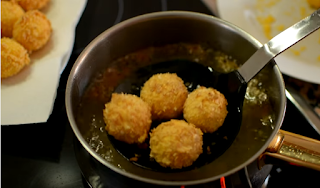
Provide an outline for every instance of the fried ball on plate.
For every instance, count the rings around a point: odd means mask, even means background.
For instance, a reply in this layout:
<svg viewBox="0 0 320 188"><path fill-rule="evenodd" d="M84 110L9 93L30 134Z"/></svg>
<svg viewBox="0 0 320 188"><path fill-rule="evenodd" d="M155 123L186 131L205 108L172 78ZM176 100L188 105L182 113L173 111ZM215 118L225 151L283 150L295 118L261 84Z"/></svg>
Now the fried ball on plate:
<svg viewBox="0 0 320 188"><path fill-rule="evenodd" d="M105 108L103 111L104 120L106 124L105 128L109 134L113 136L116 139L125 142L129 144L138 143L143 143L148 136L151 124L151 116L150 107L140 98L134 95L128 94L118 94L114 93L109 103L105 104Z"/></svg>
<svg viewBox="0 0 320 188"><path fill-rule="evenodd" d="M148 81L146 81L141 91L140 96L144 101L148 103L151 108L152 118L155 120L169 119L176 118L182 113L184 103L188 95L187 89L183 82L183 80L174 73L165 73L163 74L156 74L151 77Z"/></svg>
<svg viewBox="0 0 320 188"><path fill-rule="evenodd" d="M1 78L6 78L14 75L21 71L24 67L30 63L30 59L26 49L21 45L17 42L9 38L1 38Z"/></svg>
<svg viewBox="0 0 320 188"><path fill-rule="evenodd" d="M202 152L203 139L201 130L193 125L188 123L183 120L172 120L162 123L154 129L152 131L150 134L150 150L151 148L150 156L163 167L169 167L173 169L179 169L190 166L199 156Z"/></svg>
<svg viewBox="0 0 320 188"><path fill-rule="evenodd" d="M33 10L38 10L43 8L48 4L49 0L10 0L16 2L26 11Z"/></svg>
<svg viewBox="0 0 320 188"><path fill-rule="evenodd" d="M13 2L7 1L1 1L1 37L12 37L13 25L14 27L15 22L21 18L25 12L24 11L19 5Z"/></svg>
<svg viewBox="0 0 320 188"><path fill-rule="evenodd" d="M193 124L197 127L201 129L205 133L211 133L215 131L222 126L226 117L228 112L227 109L227 101L224 95L215 89L203 87L199 87L190 93L184 105L184 109L183 111L184 117L188 122Z"/></svg>
<svg viewBox="0 0 320 188"><path fill-rule="evenodd" d="M44 46L49 40L52 30L50 21L48 20L44 14L37 10L33 10L25 13L15 24L13 30L13 38L18 42L24 46L29 52L37 50Z"/></svg>

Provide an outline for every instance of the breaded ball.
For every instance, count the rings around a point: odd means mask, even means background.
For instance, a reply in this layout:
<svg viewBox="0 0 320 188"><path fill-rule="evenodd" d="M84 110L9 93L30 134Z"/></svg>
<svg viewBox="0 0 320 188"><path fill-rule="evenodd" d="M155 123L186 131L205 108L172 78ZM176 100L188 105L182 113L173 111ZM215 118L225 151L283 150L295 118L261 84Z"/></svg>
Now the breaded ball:
<svg viewBox="0 0 320 188"><path fill-rule="evenodd" d="M38 10L43 8L48 4L49 0L11 0L18 3L25 11L34 10Z"/></svg>
<svg viewBox="0 0 320 188"><path fill-rule="evenodd" d="M44 46L48 41L51 35L52 30L50 21L48 20L44 14L37 10L33 10L25 13L15 24L13 30L13 38L18 42L24 46L29 52L37 50Z"/></svg>
<svg viewBox="0 0 320 188"><path fill-rule="evenodd" d="M138 143L143 143L148 136L151 124L151 116L150 107L143 100L138 97L134 95L128 94L118 94L114 93L109 103L105 104L105 108L103 111L104 120L106 124L106 129L108 133L118 140L125 142L129 144Z"/></svg>
<svg viewBox="0 0 320 188"><path fill-rule="evenodd" d="M170 121L162 123L157 127L150 132L150 147L151 151L150 153L150 157L154 158L161 166L165 167L169 167L173 169L179 169L190 166L199 156L202 152L203 139L201 130L197 128L193 125L188 123L183 120L170 120Z"/></svg>
<svg viewBox="0 0 320 188"><path fill-rule="evenodd" d="M199 87L190 93L184 105L184 109L183 111L184 117L188 122L193 124L197 127L201 129L205 133L211 133L215 131L222 126L226 117L228 112L227 109L227 101L223 94L213 88Z"/></svg>
<svg viewBox="0 0 320 188"><path fill-rule="evenodd" d="M6 78L14 75L21 71L24 67L30 63L30 59L28 54L25 48L17 42L11 39L7 38L1 38L1 78Z"/></svg>
<svg viewBox="0 0 320 188"><path fill-rule="evenodd" d="M188 95L187 89L183 82L183 80L175 74L167 73L162 74L156 74L151 77L144 85L141 91L140 96L144 101L148 103L151 108L152 119L157 120L169 119L176 118L182 113L184 103Z"/></svg>
<svg viewBox="0 0 320 188"><path fill-rule="evenodd" d="M1 32L2 36L0 37L12 37L12 35L13 27L17 20L18 20L23 16L24 12L24 10L17 4L13 2L7 1L1 1Z"/></svg>

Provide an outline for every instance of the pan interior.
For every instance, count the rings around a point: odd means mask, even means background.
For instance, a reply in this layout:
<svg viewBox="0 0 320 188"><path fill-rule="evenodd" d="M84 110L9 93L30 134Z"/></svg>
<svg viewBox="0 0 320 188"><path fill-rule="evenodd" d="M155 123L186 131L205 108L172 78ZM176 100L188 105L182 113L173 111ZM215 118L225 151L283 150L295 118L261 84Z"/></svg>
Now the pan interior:
<svg viewBox="0 0 320 188"><path fill-rule="evenodd" d="M145 143L140 145L130 145L116 140L105 131L102 113L105 103L109 102L112 93L128 93L140 96L140 90L145 82L153 75L159 73L176 73L183 80L190 93L199 86L209 87L213 85L212 74L213 65L218 69L228 63L232 66L237 66L235 60L231 57L221 52L205 48L195 44L182 44L168 45L164 47L168 50L183 46L186 50L180 50L178 56L170 57L167 56L167 62L162 58L158 60L150 58L143 63L137 57L144 55L148 55L152 51L154 56L162 47L149 48L149 50L142 50L119 59L113 63L110 67L100 73L88 88L83 98L78 111L77 122L82 131L90 146L101 156L107 161L124 170L138 169L146 171L152 171L158 173L174 173L194 171L218 159L234 143L240 129L242 121L241 117L242 113L239 109L240 104L234 106L228 105L228 115L234 118L226 118L225 124L212 134L206 133L203 137L204 142L203 147L203 152L193 164L194 165L181 169L162 168L159 164L149 157L150 152L148 138ZM250 107L255 109L258 116L251 116L250 121L255 121L261 124L261 113L267 110L254 105ZM191 58L187 54L190 48L196 47L206 49L207 53L194 53ZM268 134L273 130L266 126L264 134L266 139ZM218 58L211 62L207 60L215 56L221 56L222 60ZM162 122L153 121L151 130ZM252 105L248 100L245 100L245 106ZM138 156L138 161L130 161L130 159ZM199 58L201 62L194 62L195 57ZM245 115L250 108L245 108ZM217 67L217 63L222 65ZM181 115L180 119L184 119Z"/></svg>
<svg viewBox="0 0 320 188"><path fill-rule="evenodd" d="M227 137L219 143L219 150L210 149L212 159L196 162L195 166L177 171L155 167L149 164L135 164L129 160L133 152L126 152L127 146L120 146L106 133L102 115L104 104L110 101L112 92L130 91L137 94L143 81L149 74L167 69L148 72L148 68L156 67L169 62L190 64L189 68L198 69L202 73L200 79L209 72L205 69L209 67L219 71L219 62L229 61L236 62L224 67L230 71L241 65L261 44L237 27L218 19L201 14L188 12L173 11L171 12L155 13L134 18L123 22L100 35L85 49L79 57L69 77L67 90L66 101L69 119L77 137L89 152L104 165L128 177L151 183L170 185L187 185L212 181L235 172L257 158L264 150L281 125L285 105L284 86L280 72L273 62L266 66L254 79L247 91L243 107L241 125L235 124L233 129L226 127ZM143 75L139 82L132 85L130 76L138 75L139 71ZM175 45L175 50L168 50L166 46ZM193 44L186 49L181 43ZM220 54L219 58L215 58L219 51L224 52L224 56ZM187 77L185 83L190 82ZM180 77L185 77L180 72ZM184 65L179 68L183 70Z"/></svg>
<svg viewBox="0 0 320 188"><path fill-rule="evenodd" d="M149 158L150 150L148 146L149 140L145 142L146 147L126 144L120 141L115 140L112 136L108 136L114 147L125 157L129 160L135 156L139 156L137 161L132 163L151 170L153 170L164 172L175 172L189 170L201 167L202 166L211 162L222 154L231 144L234 140L239 130L241 123L241 113L237 110L239 106L232 106L228 105L228 116L237 117L235 118L228 118L222 127L217 131L211 134L204 134L203 152L192 166L179 170L173 170L169 168L164 168L159 165L154 160ZM140 95L140 90L145 82L153 75L159 73L176 73L185 83L190 93L199 86L203 86L208 87L212 86L213 77L209 67L187 60L178 59L173 61L162 62L143 67L135 71L123 80L121 82L115 89L115 93L125 93L134 94L138 96ZM157 121L152 124L151 129L163 122ZM177 119L183 119L182 115Z"/></svg>

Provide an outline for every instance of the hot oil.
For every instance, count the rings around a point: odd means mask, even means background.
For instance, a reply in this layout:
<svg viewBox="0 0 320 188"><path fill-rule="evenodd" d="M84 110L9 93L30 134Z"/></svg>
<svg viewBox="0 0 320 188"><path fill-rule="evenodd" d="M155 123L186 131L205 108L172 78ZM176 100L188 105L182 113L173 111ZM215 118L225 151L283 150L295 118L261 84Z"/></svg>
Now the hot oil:
<svg viewBox="0 0 320 188"><path fill-rule="evenodd" d="M141 87L153 75L159 73L176 73L185 83L189 83L187 89L191 92L199 86L203 86L208 87L212 85L212 73L208 67L197 63L186 60L180 60L168 61L147 66L139 69L126 78L115 88L115 92L120 93L130 93L139 96ZM203 153L190 169L201 166L210 162L222 154L232 143L237 134L240 127L241 117L236 107L233 109L228 107L229 114L234 113L238 114L238 119L227 119L233 122L226 122L224 126L216 132L212 134L205 134L203 138L204 142L203 147ZM132 146L128 147L128 145L116 140L111 137L110 139L119 152L128 159L132 158L134 154L138 155L139 160L133 163L141 166L155 170L168 170L161 167L154 161L149 159L149 154L150 152L149 147L141 149L141 146ZM153 122L151 129L162 123L160 122ZM179 119L183 119L182 115Z"/></svg>
<svg viewBox="0 0 320 188"><path fill-rule="evenodd" d="M264 76L263 73L259 73L257 76L248 83L248 87L246 91L245 99L243 105L243 118L242 125L247 131L248 137L253 138L253 143L248 150L252 150L256 151L260 149L270 137L271 134L275 128L275 115L271 105L267 89L268 87L265 85L268 81L268 77Z"/></svg>
<svg viewBox="0 0 320 188"><path fill-rule="evenodd" d="M212 69L216 69L217 63L230 63L231 66L224 66L230 68L235 67L235 60L226 55L221 52L217 52L211 49L203 49L196 45L180 45L166 46L165 49L154 48L146 49L119 59L106 70L98 75L96 80L90 86L83 98L82 102L79 106L79 111L77 119L80 129L90 146L101 156L106 160L116 166L121 166L119 157L124 158L141 167L159 171L173 171L170 169L165 169L149 157L150 149L149 151L148 138L145 143L140 145L130 145L116 140L105 131L105 126L102 113L104 106L110 100L112 92L134 94L139 96L142 85L154 74L170 72L176 74L183 79L186 86L190 92L200 86L204 86L208 87L211 85ZM185 170L197 168L209 163L224 153L234 141L240 128L241 120L241 113L236 106L232 107L228 106L228 110L229 114L236 114L237 119L227 119L223 126L215 132L211 134L204 134L203 152L192 166L182 169ZM255 103L245 98L243 109L243 116L242 123L245 126L253 123L257 124L261 124L261 129L257 130L248 128L253 137L257 137L257 142L263 142L272 132L271 126L265 126L266 122L260 120L271 114L270 107L264 107L259 103ZM153 122L151 129L162 123L160 122ZM214 56L219 54L219 58ZM181 115L180 119L184 119ZM213 59L215 61L208 61Z"/></svg>

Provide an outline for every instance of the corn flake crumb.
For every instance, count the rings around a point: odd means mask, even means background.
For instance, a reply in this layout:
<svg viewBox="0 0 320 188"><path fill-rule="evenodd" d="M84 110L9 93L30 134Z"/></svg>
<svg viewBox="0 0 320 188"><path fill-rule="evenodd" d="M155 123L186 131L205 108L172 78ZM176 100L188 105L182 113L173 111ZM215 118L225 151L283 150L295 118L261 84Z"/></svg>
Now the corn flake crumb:
<svg viewBox="0 0 320 188"><path fill-rule="evenodd" d="M137 157L133 157L129 159L131 160L129 161L137 162L138 160L138 158Z"/></svg>

